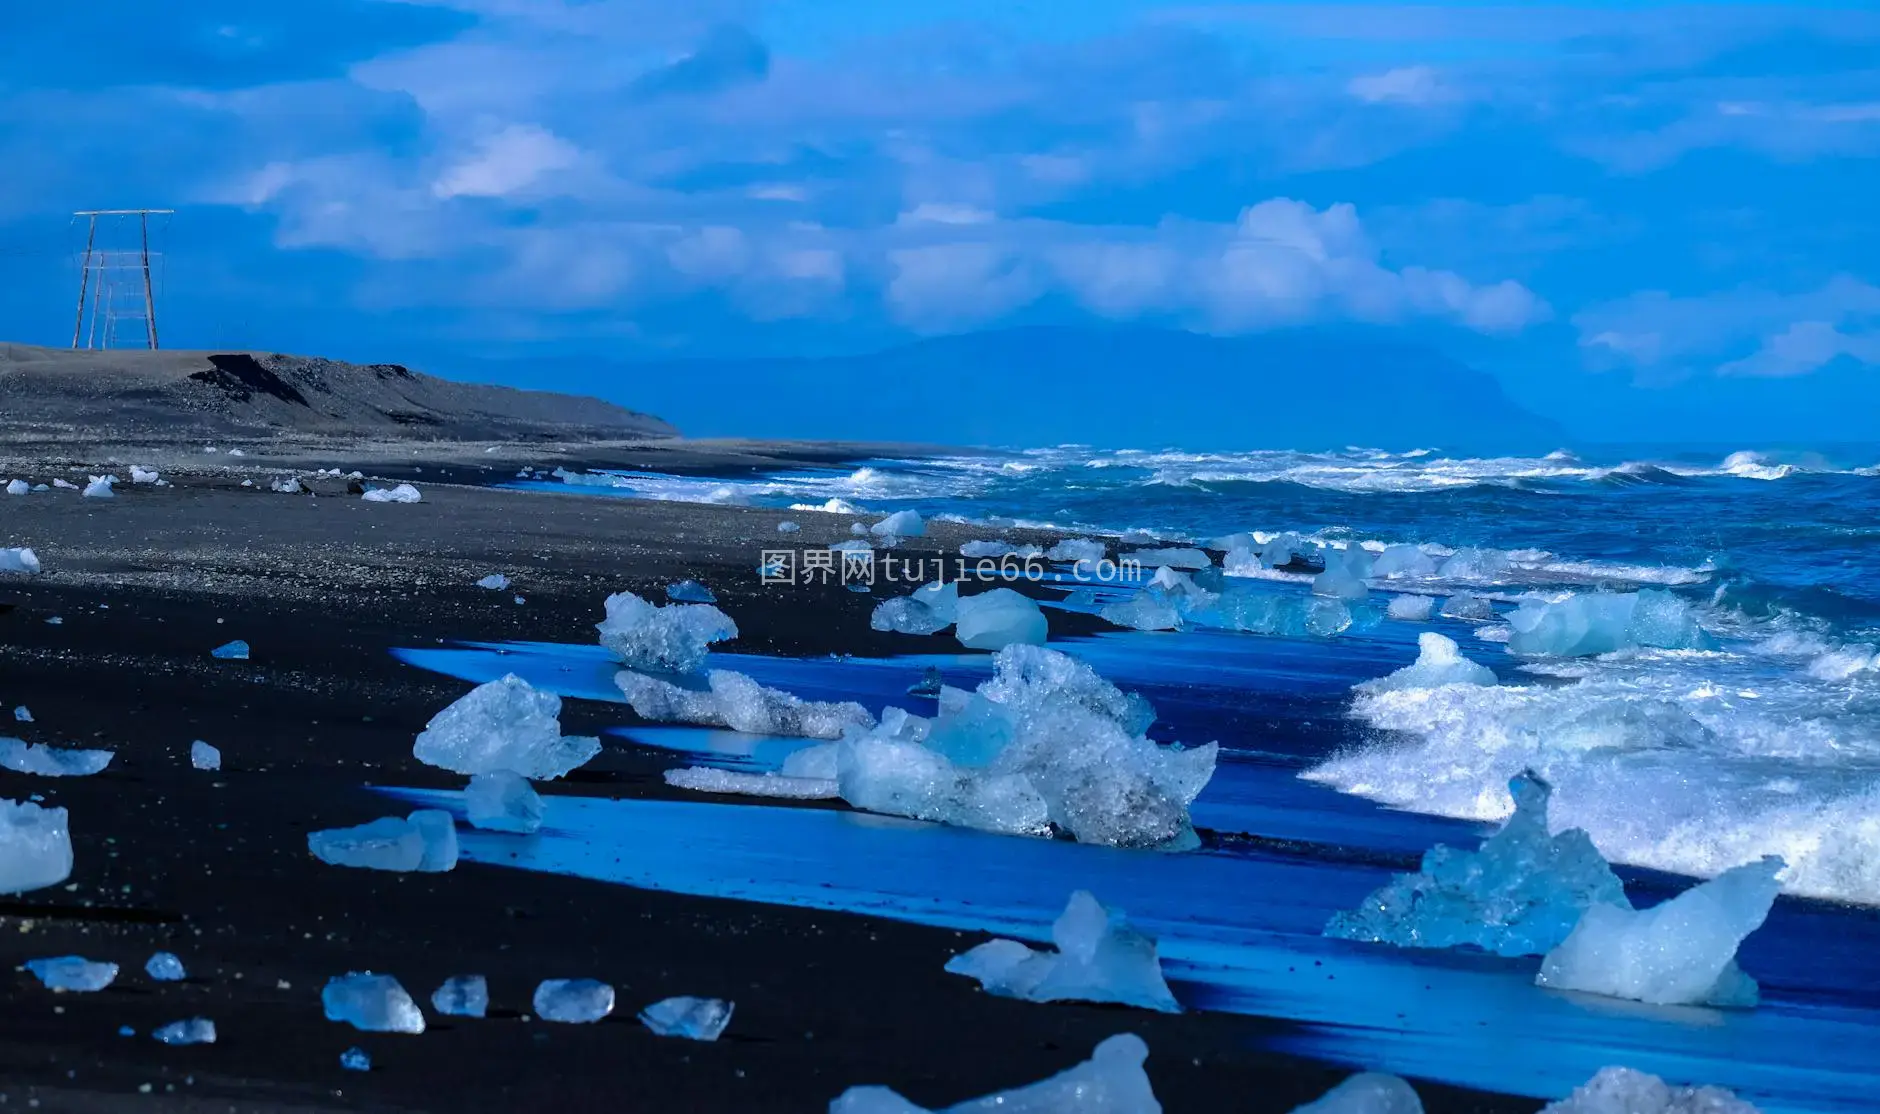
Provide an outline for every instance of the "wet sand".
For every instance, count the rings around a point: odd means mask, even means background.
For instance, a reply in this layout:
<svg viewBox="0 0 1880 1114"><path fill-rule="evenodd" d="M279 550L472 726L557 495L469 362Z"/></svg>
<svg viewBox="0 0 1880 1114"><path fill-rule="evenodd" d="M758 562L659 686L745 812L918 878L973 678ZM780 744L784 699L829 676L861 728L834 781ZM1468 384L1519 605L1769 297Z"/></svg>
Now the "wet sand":
<svg viewBox="0 0 1880 1114"><path fill-rule="evenodd" d="M1221 1014L1156 1015L1100 1007L1030 1004L990 998L941 966L976 937L882 920L658 893L464 863L450 873L397 875L324 866L305 851L307 830L364 822L398 810L366 783L456 788L463 780L414 761L410 741L430 717L469 686L395 663L387 650L457 639L588 641L605 595L625 588L651 594L681 576L705 580L741 626L740 651L802 655L917 650L924 641L868 630L873 597L830 587L761 587L755 565L784 517L804 525L782 548L824 545L850 536L846 516L492 491L434 483L450 461L411 462L426 497L420 505L366 504L327 479L313 498L241 488L213 471L100 501L63 491L0 499L0 546L32 545L46 567L39 578L0 577L0 706L30 705L36 722L0 725L30 742L109 747L118 755L102 775L59 780L0 772L0 796L38 795L70 810L77 865L69 884L0 902L6 965L68 953L121 964L119 982L101 993L55 995L18 970L0 991L0 1098L45 1109L527 1111L553 1108L816 1111L852 1083L884 1083L931 1107L1035 1080L1084 1059L1101 1038L1130 1030L1150 1044L1149 1074L1168 1111L1287 1111L1343 1078L1345 1070L1259 1050L1283 1023ZM364 1034L323 1019L318 990L329 976L364 969L396 975L422 1004L447 975L482 972L491 981L491 1019L436 1019L424 1036ZM736 1000L733 1027L716 1045L658 1039L632 1020L637 1008L674 993ZM616 797L668 797L656 758L609 741L602 755L553 791ZM616 1016L593 1027L526 1019L536 980L593 976L619 989ZM1430 1111L1533 1111L1539 1103L1419 1084ZM217 1022L216 1045L170 1048L149 1038L157 1025L198 1015ZM570 734L628 719L625 707L568 700L562 721ZM984 530L939 525L906 552L946 554ZM190 981L155 985L141 967L160 948L182 956ZM198 737L222 748L223 771L191 770L188 746ZM209 649L236 637L252 643L251 661L214 661ZM371 1073L342 1071L338 1054L357 1044L374 1058ZM494 593L472 585L490 571L510 575L514 589Z"/></svg>

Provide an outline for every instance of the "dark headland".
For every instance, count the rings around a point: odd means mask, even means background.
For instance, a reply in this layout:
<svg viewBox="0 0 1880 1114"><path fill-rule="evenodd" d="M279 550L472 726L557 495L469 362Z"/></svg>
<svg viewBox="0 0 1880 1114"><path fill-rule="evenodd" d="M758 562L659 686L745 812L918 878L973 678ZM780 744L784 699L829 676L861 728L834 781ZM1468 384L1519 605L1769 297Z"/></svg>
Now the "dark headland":
<svg viewBox="0 0 1880 1114"><path fill-rule="evenodd" d="M70 811L77 864L69 883L0 902L0 964L71 953L118 963L125 975L102 993L54 995L17 970L0 987L0 1096L9 1108L67 1111L818 1111L852 1083L886 1083L930 1107L1039 1079L1087 1057L1098 1040L1128 1030L1146 1038L1155 1090L1168 1111L1288 1111L1344 1077L1343 1069L1259 1050L1282 1022L1221 1014L1158 1015L1075 1005L1040 1006L988 997L940 967L975 937L881 920L675 895L465 863L447 874L394 875L324 866L306 852L308 830L363 822L396 810L366 783L455 787L462 781L412 759L411 740L429 718L469 686L395 663L388 650L458 639L590 641L604 595L694 577L712 585L743 631L738 650L799 655L908 649L867 626L868 598L839 589L761 592L752 567L781 516L773 511L514 492L483 486L525 463L674 461L708 471L861 455L855 447L684 443L660 420L591 401L453 385L399 370L260 356L72 354L0 347L0 478L41 483L140 464L160 467L169 486L123 484L111 501L56 490L0 499L0 546L33 546L44 572L0 578L0 707L30 706L34 720L5 726L28 742L111 748L117 756L101 775L56 780L0 771L0 797L42 797ZM322 1018L318 991L328 977L357 969L396 974L421 1000L449 974L487 974L494 1011L485 1022L437 1018L422 1037L361 1034ZM631 1020L639 1005L679 993L735 999L736 1025L715 1045L658 1039ZM570 975L607 980L622 994L616 1017L596 1026L559 1026L524 1019L535 980ZM612 797L669 797L657 759L614 743L554 791ZM312 495L275 495L264 480L318 467L415 480L425 495L413 506L363 503L339 477L306 478ZM1537 1102L1420 1086L1431 1111L1533 1111ZM155 1026L194 1015L215 1019L216 1045L171 1048L148 1038ZM624 707L567 700L565 730L585 734L629 718ZM158 992L142 974L144 959L160 948L184 957L190 981ZM847 519L804 515L803 544L839 541ZM197 738L222 749L220 773L192 770L187 754ZM938 553L971 536L944 524L910 547ZM511 576L525 604L472 585L497 570ZM254 646L251 661L214 661L207 651L237 637ZM342 1072L337 1056L355 1044L372 1054L371 1073Z"/></svg>

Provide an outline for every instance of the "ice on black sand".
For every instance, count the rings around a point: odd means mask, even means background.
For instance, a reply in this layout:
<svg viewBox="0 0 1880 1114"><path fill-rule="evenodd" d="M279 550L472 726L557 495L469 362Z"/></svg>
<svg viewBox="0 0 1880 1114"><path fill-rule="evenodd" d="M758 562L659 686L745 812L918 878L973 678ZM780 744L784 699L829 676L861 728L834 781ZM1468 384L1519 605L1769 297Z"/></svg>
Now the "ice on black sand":
<svg viewBox="0 0 1880 1114"><path fill-rule="evenodd" d="M153 980L163 982L180 981L186 978L186 971L180 959L171 952L157 952L152 955L145 965L146 974Z"/></svg>
<svg viewBox="0 0 1880 1114"><path fill-rule="evenodd" d="M352 1047L344 1051L339 1058L342 1069L361 1072L370 1072L372 1065L370 1057L362 1048Z"/></svg>
<svg viewBox="0 0 1880 1114"><path fill-rule="evenodd" d="M1146 1044L1134 1034L1118 1034L1099 1043L1089 1060L1040 1082L947 1107L949 1114L1124 1114L1163 1114L1143 1066L1149 1053ZM923 1110L887 1087L863 1086L849 1089L829 1105L830 1114L920 1114Z"/></svg>
<svg viewBox="0 0 1880 1114"><path fill-rule="evenodd" d="M488 590L503 590L508 588L512 582L507 576L499 573L493 573L476 581L476 586Z"/></svg>
<svg viewBox="0 0 1880 1114"><path fill-rule="evenodd" d="M205 1018L195 1018L168 1023L152 1033L156 1040L169 1045L186 1045L215 1043L217 1036L213 1021Z"/></svg>
<svg viewBox="0 0 1880 1114"><path fill-rule="evenodd" d="M114 475L90 476L89 481L82 491L82 496L92 498L110 498L116 496L113 487L120 480Z"/></svg>
<svg viewBox="0 0 1880 1114"><path fill-rule="evenodd" d="M362 493L361 497L365 502L414 504L422 501L422 495L418 489L407 483L402 483L390 488L371 488Z"/></svg>
<svg viewBox="0 0 1880 1114"><path fill-rule="evenodd" d="M192 767L199 770L219 770L221 765L221 754L217 748L201 740L192 741L190 755Z"/></svg>
<svg viewBox="0 0 1880 1114"><path fill-rule="evenodd" d="M473 776L465 791L466 816L471 825L479 829L526 834L536 832L542 824L544 805L527 780L514 772L503 770Z"/></svg>
<svg viewBox="0 0 1880 1114"><path fill-rule="evenodd" d="M1155 940L1129 926L1121 910L1106 908L1089 891L1075 891L1051 930L1056 952L1037 951L1015 940L995 939L951 959L945 970L974 978L991 994L1036 1002L1079 1001L1119 1004L1172 1013L1181 1011L1162 974Z"/></svg>
<svg viewBox="0 0 1880 1114"><path fill-rule="evenodd" d="M50 990L65 992L96 992L112 984L120 971L118 965L110 962L94 962L79 956L64 956L29 960L24 966Z"/></svg>
<svg viewBox="0 0 1880 1114"><path fill-rule="evenodd" d="M738 638L738 627L730 617L711 604L682 604L656 605L628 591L609 596L604 603L606 616L597 626L600 643L628 668L653 673L693 673L703 665L710 643Z"/></svg>
<svg viewBox="0 0 1880 1114"><path fill-rule="evenodd" d="M66 809L48 808L29 802L0 800L0 893L20 893L62 883L69 877L73 866L73 854Z"/></svg>
<svg viewBox="0 0 1880 1114"><path fill-rule="evenodd" d="M395 977L367 972L352 973L331 978L321 992L325 1016L330 1021L346 1023L361 1031L418 1034L425 1032L425 1021L419 1008Z"/></svg>
<svg viewBox="0 0 1880 1114"><path fill-rule="evenodd" d="M218 659L229 660L247 660L250 655L250 646L245 640L234 640L212 650L212 656Z"/></svg>
<svg viewBox="0 0 1880 1114"><path fill-rule="evenodd" d="M26 706L22 705L16 707L13 712L14 718L17 722L28 723L34 722L34 718L29 710Z"/></svg>
<svg viewBox="0 0 1880 1114"><path fill-rule="evenodd" d="M713 604L717 599L708 587L695 580L685 580L667 586L666 592L669 600L676 602Z"/></svg>
<svg viewBox="0 0 1880 1114"><path fill-rule="evenodd" d="M613 986L591 979L546 979L538 985L533 997L533 1007L537 1016L546 1021L568 1023L590 1023L600 1021L612 1012L615 1002L615 992Z"/></svg>
<svg viewBox="0 0 1880 1114"><path fill-rule="evenodd" d="M731 1022L735 1004L725 1000L683 996L661 1000L640 1011L639 1019L646 1028L658 1035L710 1042L716 1040Z"/></svg>
<svg viewBox="0 0 1880 1114"><path fill-rule="evenodd" d="M1041 645L1047 640L1048 626L1047 619L1034 601L1009 588L996 588L972 596L960 598L956 604L955 637L967 648L995 651L1019 644Z"/></svg>
<svg viewBox="0 0 1880 1114"><path fill-rule="evenodd" d="M112 751L55 748L49 746L28 744L18 738L0 737L0 767L17 772L52 777L87 776L98 773L108 766L114 755Z"/></svg>
<svg viewBox="0 0 1880 1114"><path fill-rule="evenodd" d="M1291 1114L1422 1114L1423 1106L1414 1089L1402 1078L1392 1075L1366 1072L1351 1076L1316 1100L1295 1108Z"/></svg>
<svg viewBox="0 0 1880 1114"><path fill-rule="evenodd" d="M435 715L413 744L414 757L427 764L467 775L508 771L529 779L555 779L590 760L601 751L598 738L562 736L559 723L561 699L552 692L538 690L513 673L479 686Z"/></svg>
<svg viewBox="0 0 1880 1114"><path fill-rule="evenodd" d="M33 549L24 547L0 548L0 573L21 573L29 575L37 575L41 570L42 566Z"/></svg>
<svg viewBox="0 0 1880 1114"><path fill-rule="evenodd" d="M1606 1067L1567 1097L1544 1107L1540 1114L1760 1114L1756 1107L1725 1089L1712 1086L1688 1087L1671 1085L1657 1076L1625 1067Z"/></svg>
<svg viewBox="0 0 1880 1114"><path fill-rule="evenodd" d="M407 818L387 817L354 827L313 831L306 837L311 854L332 865L400 872L445 872L456 866L458 851L454 822L449 813L439 810L417 810Z"/></svg>
<svg viewBox="0 0 1880 1114"><path fill-rule="evenodd" d="M449 978L434 992L431 999L433 1007L439 1015L483 1018L487 1013L489 997L486 977L480 975L457 975Z"/></svg>

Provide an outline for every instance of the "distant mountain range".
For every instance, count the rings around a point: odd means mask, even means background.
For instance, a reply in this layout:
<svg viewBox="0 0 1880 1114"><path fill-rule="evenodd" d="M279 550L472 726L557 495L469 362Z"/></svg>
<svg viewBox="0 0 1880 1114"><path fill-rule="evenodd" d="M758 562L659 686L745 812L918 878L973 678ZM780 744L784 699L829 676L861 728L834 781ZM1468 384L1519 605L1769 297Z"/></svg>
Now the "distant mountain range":
<svg viewBox="0 0 1880 1114"><path fill-rule="evenodd" d="M449 375L596 395L661 415L689 436L921 441L940 444L1014 446L1083 443L1106 447L1218 449L1442 446L1477 451L1548 451L1567 440L1561 427L1511 401L1494 378L1427 347L1366 331L1300 330L1226 338L1169 330L1040 326L931 338L873 354L824 357L611 362L574 359L474 361L437 369Z"/></svg>

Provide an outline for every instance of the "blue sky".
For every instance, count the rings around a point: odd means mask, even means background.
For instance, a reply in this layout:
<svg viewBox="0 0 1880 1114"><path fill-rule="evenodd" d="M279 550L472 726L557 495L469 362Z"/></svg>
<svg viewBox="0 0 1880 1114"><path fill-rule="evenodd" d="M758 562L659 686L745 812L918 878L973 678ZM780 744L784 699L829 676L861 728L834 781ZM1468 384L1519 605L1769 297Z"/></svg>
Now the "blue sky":
<svg viewBox="0 0 1880 1114"><path fill-rule="evenodd" d="M69 341L76 209L144 205L178 209L160 229L166 345L293 350L440 367L468 354L632 357L856 351L919 336L1046 320L1151 323L1226 334L1346 322L1404 330L1498 375L1517 398L1593 436L1754 436L1760 415L1823 413L1823 435L1859 435L1863 419L1844 413L1880 376L1880 13L1865 5L1425 5L988 0L909 4L853 0L309 0L267 6L239 0L102 0L15 12L0 47L0 338Z"/></svg>

